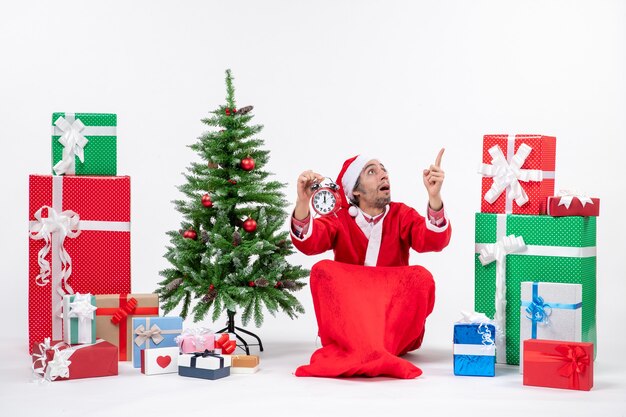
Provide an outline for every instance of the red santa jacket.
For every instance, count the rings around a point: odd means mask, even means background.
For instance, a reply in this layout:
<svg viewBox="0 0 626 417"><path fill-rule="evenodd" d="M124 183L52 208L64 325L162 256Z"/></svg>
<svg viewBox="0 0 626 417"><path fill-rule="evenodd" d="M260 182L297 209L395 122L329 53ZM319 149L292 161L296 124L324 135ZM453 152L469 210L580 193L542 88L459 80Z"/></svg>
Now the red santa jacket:
<svg viewBox="0 0 626 417"><path fill-rule="evenodd" d="M354 218L344 209L338 211L335 216L328 216L312 219L306 234L301 237L296 236L292 230L291 236L294 246L303 253L309 255L317 255L333 248L335 261L352 264L375 266L407 266L409 261L409 247L419 252L440 251L448 245L451 234L451 227L448 219L443 227L434 226L429 222L414 209L402 203L391 202L388 207L383 220L377 223L373 228L369 240L365 235L357 223L361 218Z"/></svg>

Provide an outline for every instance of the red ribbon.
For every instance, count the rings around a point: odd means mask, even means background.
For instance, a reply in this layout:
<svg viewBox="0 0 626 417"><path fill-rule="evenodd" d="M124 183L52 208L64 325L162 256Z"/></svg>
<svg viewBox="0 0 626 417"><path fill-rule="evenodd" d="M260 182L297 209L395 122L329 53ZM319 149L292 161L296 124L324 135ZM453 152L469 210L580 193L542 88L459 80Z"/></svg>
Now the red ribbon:
<svg viewBox="0 0 626 417"><path fill-rule="evenodd" d="M548 363L559 362L564 362L563 366L560 367L558 371L560 376L570 379L570 387L574 389L579 389L579 383L580 375L585 372L586 368L590 365L590 359L588 355L581 346L561 344L554 349L558 354L545 353L536 351L527 352L527 359L536 362L544 362Z"/></svg>
<svg viewBox="0 0 626 417"><path fill-rule="evenodd" d="M235 351L236 347L236 340L230 340L229 334L225 333L215 340L215 349L222 349L222 353L229 354Z"/></svg>
<svg viewBox="0 0 626 417"><path fill-rule="evenodd" d="M127 319L129 315L159 315L158 307L137 307L138 301L133 297L128 298L128 294L119 294L119 308L98 308L96 311L96 315L111 315L111 322L116 325L119 324L118 338L119 356L119 361L126 361L128 357L127 339L128 337L128 321Z"/></svg>
<svg viewBox="0 0 626 417"><path fill-rule="evenodd" d="M133 314L133 312L137 306L138 302L134 297L129 298L126 303L124 307L120 307L116 312L111 318L111 322L116 325L126 318L129 314ZM121 302L120 305L121 306Z"/></svg>
<svg viewBox="0 0 626 417"><path fill-rule="evenodd" d="M559 369L559 374L564 377L570 378L575 389L579 389L579 375L582 374L590 363L590 359L589 357L582 347L573 345L560 345L555 348L561 355L561 359L566 363Z"/></svg>

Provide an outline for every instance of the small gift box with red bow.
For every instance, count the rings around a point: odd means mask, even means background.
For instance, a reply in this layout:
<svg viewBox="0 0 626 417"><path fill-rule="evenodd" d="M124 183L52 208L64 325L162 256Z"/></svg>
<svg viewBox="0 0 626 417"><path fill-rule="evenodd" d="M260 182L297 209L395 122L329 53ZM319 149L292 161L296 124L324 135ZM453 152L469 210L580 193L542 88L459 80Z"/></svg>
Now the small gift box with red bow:
<svg viewBox="0 0 626 417"><path fill-rule="evenodd" d="M144 317L140 318L133 318L132 322L133 334L133 365L136 369L141 367L141 350L154 348L173 347L178 347L175 338L180 335L182 331L183 319L180 317Z"/></svg>
<svg viewBox="0 0 626 417"><path fill-rule="evenodd" d="M33 369L36 375L48 381L52 381L118 375L118 348L105 340L99 339L93 344L71 346L62 341L51 341L48 337L43 343L35 344L32 349Z"/></svg>
<svg viewBox="0 0 626 417"><path fill-rule="evenodd" d="M73 295L65 295L63 301L63 332L64 334L63 341L69 344L93 344L96 340L96 322L95 318L96 305L95 296L88 294L82 294L78 293Z"/></svg>
<svg viewBox="0 0 626 417"><path fill-rule="evenodd" d="M230 375L230 366L226 358L219 354L208 351L202 353L186 354L181 354L178 359L178 372L180 376L199 378L213 380L224 378Z"/></svg>
<svg viewBox="0 0 626 417"><path fill-rule="evenodd" d="M523 385L579 390L590 391L593 385L593 354L594 347L592 343L582 342L539 340L528 339L523 343L524 355Z"/></svg>
<svg viewBox="0 0 626 417"><path fill-rule="evenodd" d="M165 347L163 348L145 349L141 350L141 373L147 375L151 375L171 373L178 373L178 363L179 351L178 347Z"/></svg>
<svg viewBox="0 0 626 417"><path fill-rule="evenodd" d="M182 353L190 353L203 352L207 350L213 351L215 347L215 333L209 329L202 327L196 328L188 328L183 331L180 336L176 336L176 341Z"/></svg>
<svg viewBox="0 0 626 417"><path fill-rule="evenodd" d="M521 282L520 343L527 339L564 340L575 342L582 342L582 317L583 313L582 294L582 285L547 282ZM522 356L520 363L520 373L523 373L523 346L519 345Z"/></svg>
<svg viewBox="0 0 626 417"><path fill-rule="evenodd" d="M96 295L96 336L106 340L119 347L119 361L130 361L132 356L133 334L132 317L157 317L159 314L159 299L157 294L127 294L114 294Z"/></svg>
<svg viewBox="0 0 626 417"><path fill-rule="evenodd" d="M215 353L228 355L234 352L237 346L236 341L236 335L231 333L223 333L221 334L215 334L215 338L214 351Z"/></svg>
<svg viewBox="0 0 626 417"><path fill-rule="evenodd" d="M573 216L599 216L600 199L588 197L584 195L569 191L560 191L558 195L547 197L546 210L546 214L554 217Z"/></svg>
<svg viewBox="0 0 626 417"><path fill-rule="evenodd" d="M551 136L517 134L519 135L483 135L483 162L478 171L482 176L482 186L481 213L527 214L536 215L545 212L545 198L554 194L556 138Z"/></svg>

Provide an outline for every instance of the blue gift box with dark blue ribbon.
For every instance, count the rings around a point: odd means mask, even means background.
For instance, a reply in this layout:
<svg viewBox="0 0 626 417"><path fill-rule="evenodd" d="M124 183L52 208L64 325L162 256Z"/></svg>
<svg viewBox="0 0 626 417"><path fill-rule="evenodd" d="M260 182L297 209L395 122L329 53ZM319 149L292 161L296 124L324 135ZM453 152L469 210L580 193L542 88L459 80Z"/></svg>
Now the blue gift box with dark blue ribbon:
<svg viewBox="0 0 626 417"><path fill-rule="evenodd" d="M486 323L456 323L454 326L453 348L454 360L454 374L458 376L495 376L495 325Z"/></svg>

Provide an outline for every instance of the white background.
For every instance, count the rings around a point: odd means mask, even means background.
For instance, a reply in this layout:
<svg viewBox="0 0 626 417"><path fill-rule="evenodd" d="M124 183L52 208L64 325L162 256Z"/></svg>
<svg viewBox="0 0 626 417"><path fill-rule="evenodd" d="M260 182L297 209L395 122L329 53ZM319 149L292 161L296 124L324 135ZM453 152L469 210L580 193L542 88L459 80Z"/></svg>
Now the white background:
<svg viewBox="0 0 626 417"><path fill-rule="evenodd" d="M262 410L285 414L395 413L480 414L505 411L509 415L534 411L556 415L626 415L623 351L626 283L623 270L624 168L626 125L626 3L621 1L260 1L114 1L3 2L0 29L0 121L3 156L1 190L3 287L0 398L6 409L30 414L74 415L80 410L103 416L136 410L142 414L208 410L248 414ZM153 292L163 267L167 230L178 229L181 217L172 207L184 170L196 156L188 147L206 128L199 120L225 101L224 69L233 70L238 106L254 105L255 122L265 125L261 136L272 155L267 168L283 183L290 201L295 201L295 179L306 168L335 178L343 160L360 152L378 156L390 171L393 199L411 204L423 213L428 198L421 182L421 170L433 162L440 147L446 148L442 166L447 175L442 194L454 229L451 243L443 253L411 256L411 263L425 265L437 279L437 304L428 322L425 345L408 358L424 370L424 376L410 381L375 379L340 380L294 377L292 373L317 348L315 318L308 287L297 294L308 312L297 320L268 316L258 332L266 343L260 374L213 382L186 379L171 375L146 378L122 363L119 377L39 385L30 383L27 350L27 260L28 174L50 174L50 118L53 111L118 113L118 174L132 176L132 291ZM473 309L474 213L480 209L480 176L475 172L480 161L483 133L539 133L557 136L556 188L573 188L601 198L601 216L598 220L598 352L594 390L589 393L523 387L516 368L499 367L497 378L462 378L451 376L451 331L460 311ZM298 254L288 260L307 267L331 254L308 258ZM225 322L202 323L217 329Z"/></svg>

